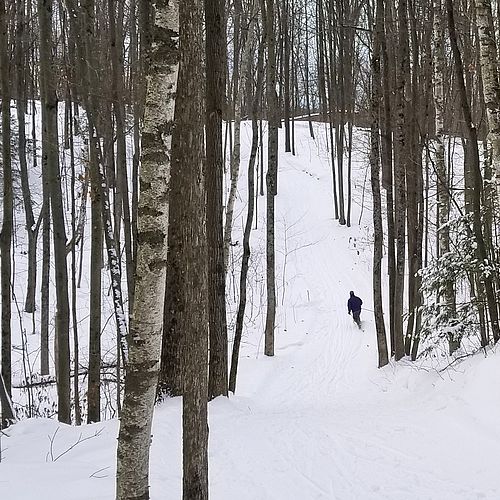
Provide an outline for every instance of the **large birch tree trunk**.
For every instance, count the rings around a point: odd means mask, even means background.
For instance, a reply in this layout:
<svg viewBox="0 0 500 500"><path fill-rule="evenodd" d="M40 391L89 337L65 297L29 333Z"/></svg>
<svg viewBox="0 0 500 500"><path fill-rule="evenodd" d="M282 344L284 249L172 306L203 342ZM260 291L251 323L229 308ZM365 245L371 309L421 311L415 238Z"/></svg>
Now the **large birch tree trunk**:
<svg viewBox="0 0 500 500"><path fill-rule="evenodd" d="M129 353L125 382L125 393L117 448L117 480L116 499L144 500L149 498L149 453L153 412L160 358L167 250L168 204L168 188L170 173L170 152L179 56L178 45L179 28L177 0L158 0L154 5L154 36L147 69L147 90L142 145L140 177L141 188L138 210L138 243L134 306L130 320Z"/></svg>

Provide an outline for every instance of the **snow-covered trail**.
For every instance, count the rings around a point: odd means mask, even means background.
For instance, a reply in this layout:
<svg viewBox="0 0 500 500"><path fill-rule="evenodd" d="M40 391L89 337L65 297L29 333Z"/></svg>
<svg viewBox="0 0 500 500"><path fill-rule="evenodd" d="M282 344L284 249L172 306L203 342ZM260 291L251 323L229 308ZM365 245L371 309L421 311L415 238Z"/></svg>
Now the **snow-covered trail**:
<svg viewBox="0 0 500 500"><path fill-rule="evenodd" d="M287 236L294 235L293 244L297 250L287 254L287 273L294 277L293 288L287 295L288 315L287 329L278 324L276 356L272 359L259 359L260 369L254 365L250 377L241 372L237 394L229 401L216 401L212 407L212 448L217 457L232 457L223 467L231 470L233 481L212 484L216 498L262 499L446 499L500 498L499 482L491 466L481 469L484 450L500 457L493 444L467 434L468 418L478 419L480 408L461 422L460 407L444 403L434 387L441 381L433 373L424 384L424 391L414 391L405 378L413 374L403 374L402 389L390 378L396 374L393 366L378 370L371 292L371 248L364 246L364 228L358 226L359 206L353 205L353 228L342 227L332 218L331 172L324 152L306 154L314 147L304 127L295 156L281 155L277 219L287 220ZM346 303L351 288L364 299L363 331L359 330L348 315ZM365 174L358 162L355 183L362 184ZM293 324L307 325L301 333L293 332ZM239 408L236 424L234 412L226 409L232 405ZM259 491L244 485L263 484ZM233 456L234 450L243 450L243 455ZM364 220L372 214L367 209ZM474 472L469 466L477 463ZM218 428L224 429L219 437Z"/></svg>
<svg viewBox="0 0 500 500"><path fill-rule="evenodd" d="M258 306L263 273L264 223L252 234L252 278L261 284L252 284L250 311L242 347L236 394L210 402L210 498L216 500L500 500L500 477L496 471L500 453L500 393L497 382L500 375L499 355L467 360L462 368L442 374L402 362L378 370L371 298L370 187L366 185L362 223L358 224L367 164L362 155L354 159L352 228L340 227L333 217L330 168L320 125L316 130L317 141L309 139L306 123L296 123L296 156L280 154L279 193L276 199L278 306L275 357L262 356L262 316ZM4 460L0 465L0 499L12 500L113 500L117 420L79 428L64 427L53 421L22 422L7 431L11 437L3 438ZM155 413L151 458L151 500L181 499L182 471L181 440L181 400L176 398L161 405ZM236 228L241 227L246 207L245 164L249 148L250 124L242 126L243 152ZM363 321L364 331L360 331L347 313L348 290L354 290L364 301ZM60 427L53 445L55 454L68 450L56 463L46 459L51 449L49 438ZM100 429L99 435L68 449L81 436L90 436ZM263 215L265 205L261 196L258 208ZM25 481L28 466L31 481Z"/></svg>
<svg viewBox="0 0 500 500"><path fill-rule="evenodd" d="M367 350L373 339L371 292L371 272L368 264L369 252L358 246L358 236L362 233L357 225L358 207L354 206L355 228L341 227L333 217L333 209L330 166L324 152L320 152L320 162L317 151L310 150L316 144L305 135L299 135L300 140L297 146L297 157L289 154L280 156L279 192L277 199L277 222L286 221L286 228L281 227L277 239L285 242L286 248L278 262L286 258L286 279L293 282L286 291L286 303L278 312L276 339L277 346L273 372L280 378L275 382L265 379L262 386L253 387L255 396L265 404L273 401L292 406L301 400L318 399L325 403L336 395L342 387L351 387L350 380L364 362L370 367L377 359L365 359L373 355L373 349ZM347 313L347 300L352 289L363 298L365 310L362 314L364 332L360 331ZM293 347L291 374L282 377L276 364L287 363L289 351ZM305 330L297 334L298 326L305 325ZM288 316L285 329L283 316Z"/></svg>

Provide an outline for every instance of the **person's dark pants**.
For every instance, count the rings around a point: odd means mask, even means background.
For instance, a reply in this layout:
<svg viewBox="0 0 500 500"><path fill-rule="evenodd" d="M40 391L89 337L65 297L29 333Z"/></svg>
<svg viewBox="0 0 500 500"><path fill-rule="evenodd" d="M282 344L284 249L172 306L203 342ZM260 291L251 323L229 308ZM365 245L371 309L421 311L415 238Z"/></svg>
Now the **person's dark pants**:
<svg viewBox="0 0 500 500"><path fill-rule="evenodd" d="M352 314L354 322L358 324L359 327L360 321L360 315L361 311L360 310L358 311L352 311Z"/></svg>

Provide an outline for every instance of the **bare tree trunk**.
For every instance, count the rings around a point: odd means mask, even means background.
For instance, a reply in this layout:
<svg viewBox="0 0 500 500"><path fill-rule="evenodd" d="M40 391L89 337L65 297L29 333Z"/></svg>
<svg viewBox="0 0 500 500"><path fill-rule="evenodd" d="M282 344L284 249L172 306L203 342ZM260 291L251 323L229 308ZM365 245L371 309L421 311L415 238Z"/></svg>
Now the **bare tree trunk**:
<svg viewBox="0 0 500 500"><path fill-rule="evenodd" d="M38 0L38 11L40 27L40 80L42 108L42 160L43 168L47 170L46 180L50 189L50 199L53 228L53 236L55 267L55 277L57 308L56 319L57 372L58 382L58 417L61 422L71 423L70 386L69 310L68 287L68 278L66 256L66 235L59 163L57 110L58 104L56 93L55 71L53 58L52 11L53 5L52 0Z"/></svg>
<svg viewBox="0 0 500 500"><path fill-rule="evenodd" d="M224 264L226 272L229 261L229 252L233 225L234 207L236 197L237 185L239 175L241 142L240 138L241 120L242 83L240 80L240 63L243 40L241 25L242 7L241 0L234 0L234 23L233 76L232 80L233 90L234 134L233 146L231 151L230 160L230 189L226 204L224 232Z"/></svg>
<svg viewBox="0 0 500 500"><path fill-rule="evenodd" d="M91 233L90 278L90 307L89 330L89 365L87 398L88 404L88 413L87 417L88 423L100 421L100 382L101 354L101 296L102 290L101 277L103 242L103 233L101 213L101 199L99 185L100 181L96 138L91 135L89 143L89 164L92 194L91 203Z"/></svg>
<svg viewBox="0 0 500 500"><path fill-rule="evenodd" d="M184 110L179 123L179 148L182 153L180 165L183 204L183 223L180 228L184 249L181 262L181 267L186 284L180 305L181 311L179 326L183 336L182 348L183 376L183 500L208 500L208 422L207 407L208 385L208 322L206 216L206 197L203 174L204 138L203 88L200 84L203 79L203 0L186 0L180 4L179 14L180 26L180 59L179 82L177 98Z"/></svg>
<svg viewBox="0 0 500 500"><path fill-rule="evenodd" d="M408 112L407 105L407 91L409 68L409 51L407 5L407 0L400 0L398 7L398 20L399 36L398 61L399 71L397 87L397 139L398 152L394 169L396 249L396 272L394 296L394 337L395 357L396 361L405 356L403 330L403 303L404 291L406 224L406 188L405 176L409 150L408 145L409 139L407 129Z"/></svg>
<svg viewBox="0 0 500 500"><path fill-rule="evenodd" d="M80 38L82 42L78 45L79 49L79 70L83 84L82 97L86 112L89 125L89 134L99 139L99 129L105 127L98 122L102 121L96 93L90 90L98 87L96 73L92 70L97 64L93 54L93 47L96 42L94 34L95 28L94 24L95 10L94 0L82 1L80 13L72 0L66 0L72 21L71 28L75 36ZM126 333L127 327L124 312L121 285L121 267L112 220L109 193L107 187L113 180L108 181L105 170L106 164L111 147L101 151L100 140L96 140L100 182L98 183L99 195L101 202L101 214L107 253L115 318L117 330L117 356L122 358L125 364L127 353ZM117 386L119 394L120 376L119 363L117 363ZM106 134L100 134L104 140L109 139ZM118 406L120 401L118 396Z"/></svg>
<svg viewBox="0 0 500 500"><path fill-rule="evenodd" d="M40 327L41 331L40 348L41 346L40 361L40 371L41 375L49 375L49 331L50 309L50 258L51 254L50 241L50 199L49 186L46 180L47 172L42 172L43 184L43 201L41 213L43 223L42 234L42 265L41 288L41 323Z"/></svg>
<svg viewBox="0 0 500 500"><path fill-rule="evenodd" d="M21 185L25 215L25 222L28 239L28 270L26 290L26 297L24 309L28 313L34 313L35 309L36 282L37 270L36 246L39 227L35 222L29 182L26 153L26 122L25 118L26 102L26 64L25 45L24 41L25 35L25 27L24 0L17 0L16 41L15 45L17 82L16 80L17 97L16 102L18 125L18 146L19 164L21 179Z"/></svg>
<svg viewBox="0 0 500 500"><path fill-rule="evenodd" d="M73 365L74 374L73 381L74 404L75 410L75 425L81 425L82 421L79 388L79 344L78 327L77 304L77 267L76 244L71 245L71 314L74 352ZM68 95L65 105L65 112L68 130L67 146L70 150L70 162L71 176L70 185L71 193L76 193L76 178L75 165L74 144L73 121L71 95ZM76 236L77 225L76 208L76 201L75 196L71 196L71 225L72 239L74 240Z"/></svg>
<svg viewBox="0 0 500 500"><path fill-rule="evenodd" d="M248 170L248 202L247 217L244 230L243 241L243 252L240 279L240 292L233 345L229 385L229 390L234 393L236 388L236 382L239 352L243 328L243 323L246 305L247 279L250 255L250 237L255 206L254 198L255 184L255 166L257 154L259 138L258 121L258 111L260 102L261 90L263 83L264 72L263 59L264 40L262 39L259 44L259 51L257 67L257 80L252 111L252 140Z"/></svg>
<svg viewBox="0 0 500 500"><path fill-rule="evenodd" d="M156 3L154 21L154 41L149 56L147 69L148 81L142 144L138 230L138 246L134 308L131 316L130 327L129 355L125 383L125 393L118 440L116 500L149 500L149 453L153 412L160 358L167 249L169 163L178 65L178 2L174 1Z"/></svg>
<svg viewBox="0 0 500 500"><path fill-rule="evenodd" d="M324 55L326 67L326 72L325 77L327 80L326 89L327 87L328 111L328 122L330 145L330 152L332 172L332 184L334 211L335 220L340 218L339 208L342 202L339 198L338 193L338 184L340 184L340 179L337 178L336 171L336 166L335 143L337 112L335 76L335 72L334 68L336 49L334 39L333 30L327 27L333 25L334 10L328 1L328 25L321 21L321 30L327 32L328 46L324 51ZM322 20L324 17L322 10L320 10Z"/></svg>
<svg viewBox="0 0 500 500"><path fill-rule="evenodd" d="M470 155L471 166L474 177L474 189L472 195L473 221L473 231L476 242L476 248L477 258L480 266L489 266L488 262L487 253L482 231L481 210L481 202L482 184L477 137L477 130L474 123L464 81L464 69L461 54L458 46L452 0L446 0L446 4L451 47L454 61L454 70L456 79L458 86L461 105L470 146L471 150ZM493 336L495 342L499 341L500 335L498 317L498 313L492 281L491 275L479 269L479 281L483 283L486 291L487 306L490 317Z"/></svg>
<svg viewBox="0 0 500 500"><path fill-rule="evenodd" d="M210 356L209 367L209 400L221 395L227 396L228 380L228 357L225 291L225 276L223 234L223 174L224 170L222 148L222 111L224 103L225 77L224 45L226 41L226 33L224 19L224 0L205 0L206 54L206 160L205 174L207 197L207 237L208 255L209 303Z"/></svg>
<svg viewBox="0 0 500 500"><path fill-rule="evenodd" d="M416 122L413 124L424 123L423 132L420 132L421 142L417 144L418 149L415 160L417 167L417 205L418 211L417 232L415 244L416 257L415 262L417 271L423 268L423 241L426 222L425 218L424 167L426 174L428 169L428 139L431 132L431 112L434 107L432 89L433 82L432 67L432 27L427 25L432 18L432 12L422 19L419 26L415 26L417 16L415 12L415 4L412 4L412 24L413 28L412 41L417 37L419 31L425 26L423 37L423 45L421 61L422 76L415 72L414 77L414 104ZM410 353L412 361L416 360L420 341L422 312L422 306L424 299L422 288L422 273L416 272L415 281L414 324L412 344ZM423 148L425 148L425 168L423 161ZM420 127L414 126L415 130L419 131ZM423 83L417 85L415 81ZM423 103L422 103L421 96L423 96ZM419 140L415 138L416 143Z"/></svg>
<svg viewBox="0 0 500 500"><path fill-rule="evenodd" d="M174 121L175 125L172 134L171 165L171 175L169 197L168 253L166 279L166 290L164 304L162 347L158 391L160 397L166 396L171 397L182 395L182 369L181 352L182 332L179 325L179 319L182 312L181 303L186 283L182 273L181 261L184 250L184 243L181 236L181 228L184 223L182 211L182 204L186 201L182 197L181 159L182 153L179 148L179 140L180 128L178 124L185 109L177 99L175 109ZM179 85L183 84L179 75Z"/></svg>
<svg viewBox="0 0 500 500"><path fill-rule="evenodd" d="M441 0L434 0L434 25L433 29L434 47L434 92L436 136L435 143L435 166L437 177L438 243L438 256L441 258L450 252L450 238L448 224L450 212L450 186L445 159L444 134L444 68L445 61L443 27L443 12ZM440 313L451 320L455 315L455 296L453 282L449 279L439 292ZM460 345L460 340L450 335L449 340L449 349L452 354Z"/></svg>
<svg viewBox="0 0 500 500"><path fill-rule="evenodd" d="M317 0L316 5L316 34L317 56L318 80L318 90L319 106L320 110L319 114L322 119L327 119L327 88L326 83L328 80L327 76L328 68L325 68L326 62L326 47L324 34L325 30L323 3L323 0Z"/></svg>
<svg viewBox="0 0 500 500"><path fill-rule="evenodd" d="M125 108L124 104L125 94L123 78L123 16L123 2L117 2L119 11L115 14L115 0L108 0L108 14L110 26L113 91L113 109L116 127L116 191L117 201L123 214L123 224L125 248L125 264L127 280L127 286L130 310L133 310L134 288L134 282L133 278L134 266L132 240L131 217L128 190L127 159L125 129ZM115 231L120 234L121 220L115 224ZM118 22L114 21L116 16Z"/></svg>
<svg viewBox="0 0 500 500"><path fill-rule="evenodd" d="M392 23L391 6L384 2L385 11L384 22L384 32L380 39L383 61L382 76L383 106L384 106L381 123L382 136L381 149L382 181L382 185L386 189L387 233L387 261L389 281L389 319L390 341L390 356L394 355L395 351L394 320L394 306L396 267L395 244L394 196L393 175L393 127L391 97L393 93L391 86L390 69L395 63L393 52L386 40L389 32L388 25Z"/></svg>
<svg viewBox="0 0 500 500"><path fill-rule="evenodd" d="M491 142L492 150L492 166L495 173L497 189L497 193L500 194L500 83L498 71L498 55L493 22L491 0L475 0L475 5L476 19L479 35L481 73L483 85L484 98L488 120L488 141Z"/></svg>
<svg viewBox="0 0 500 500"><path fill-rule="evenodd" d="M264 21L266 28L267 68L267 95L268 117L268 168L266 178L267 195L266 204L267 223L266 232L266 279L267 305L265 331L265 346L264 353L268 356L274 356L274 336L276 309L275 268L275 217L274 198L277 193L278 153L278 134L279 118L278 99L276 93L276 40L274 22L274 10L275 0L266 0Z"/></svg>
<svg viewBox="0 0 500 500"><path fill-rule="evenodd" d="M282 68L284 73L283 98L283 118L285 130L285 152L291 152L291 137L290 116L291 112L290 107L291 103L290 60L291 56L290 23L290 9L289 0L282 0L282 27L283 51Z"/></svg>
<svg viewBox="0 0 500 500"><path fill-rule="evenodd" d="M346 72L346 53L348 36L344 24L346 22L344 0L335 2L335 7L340 25L336 28L340 30L339 39L337 46L338 56L336 61L335 76L337 80L338 103L336 105L338 116L335 129L335 145L337 161L338 183L339 219L339 224L346 225L345 210L344 181L344 155L345 133L346 111L345 89L347 77Z"/></svg>
<svg viewBox="0 0 500 500"><path fill-rule="evenodd" d="M373 198L374 246L373 269L373 293L378 352L378 367L388 365L388 355L386 333L383 313L382 290L382 276L381 265L383 253L383 230L380 185L380 137L379 129L381 76L380 67L380 39L383 34L383 0L377 0L376 11L376 20L373 44L373 51L371 64L372 74L372 83L371 108L372 114L370 159L371 169L371 179Z"/></svg>
<svg viewBox="0 0 500 500"><path fill-rule="evenodd" d="M13 228L13 202L11 152L10 99L10 68L8 38L8 15L4 0L0 0L0 75L2 126L2 156L3 178L3 211L2 228L0 233L1 281L1 297L2 301L1 320L1 373L6 393L10 399L12 379L11 352L12 335L11 328L11 300L12 260L11 251ZM3 409L2 419L4 420L9 417L9 410L7 405L3 404Z"/></svg>
<svg viewBox="0 0 500 500"><path fill-rule="evenodd" d="M313 140L315 139L314 131L311 119L310 87L309 80L309 22L307 8L307 3L304 3L304 11L305 33L305 58L304 62L305 76L305 82L306 102L308 117L309 131L310 135ZM317 77L320 78L320 76Z"/></svg>
<svg viewBox="0 0 500 500"><path fill-rule="evenodd" d="M49 332L50 310L50 268L51 256L50 233L50 185L48 181L48 173L46 168L42 165L42 204L40 217L43 225L42 230L42 264L41 287L41 308L40 329L41 333L40 338L40 371L41 375L49 375ZM36 134L35 115L36 107L33 100L32 114L33 118L32 128L34 148L36 148ZM36 163L36 154L34 158Z"/></svg>

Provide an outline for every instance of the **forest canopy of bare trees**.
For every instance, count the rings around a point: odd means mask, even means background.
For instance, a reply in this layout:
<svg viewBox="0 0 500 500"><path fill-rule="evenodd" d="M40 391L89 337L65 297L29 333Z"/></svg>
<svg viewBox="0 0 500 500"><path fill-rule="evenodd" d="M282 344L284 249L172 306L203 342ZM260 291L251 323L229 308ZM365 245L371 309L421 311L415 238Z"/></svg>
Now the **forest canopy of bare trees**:
<svg viewBox="0 0 500 500"><path fill-rule="evenodd" d="M442 345L452 354L474 337L483 348L500 339L499 307L500 81L499 68L500 2L488 0L204 0L37 0L0 0L0 54L2 221L0 236L1 326L1 367L0 390L3 427L20 418L47 416L78 425L121 416L118 456L117 498L148 498L148 454L153 405L167 397L184 396L184 498L208 498L207 401L237 390L238 358L245 321L252 231L257 203L266 209L265 355L274 356L277 311L275 201L280 189L279 149L296 154L295 126L305 120L314 139L314 123L321 123L328 145L332 184L331 213L341 226L352 226L354 133L366 134L366 163L373 199L373 302L380 367L406 357L413 361ZM248 184L243 242L233 241L238 177L245 168ZM251 155L244 166L241 154L241 122L251 122ZM228 312L226 284L236 271L235 309ZM284 144L278 143L278 128L284 129ZM241 255L232 250L241 244Z"/></svg>

